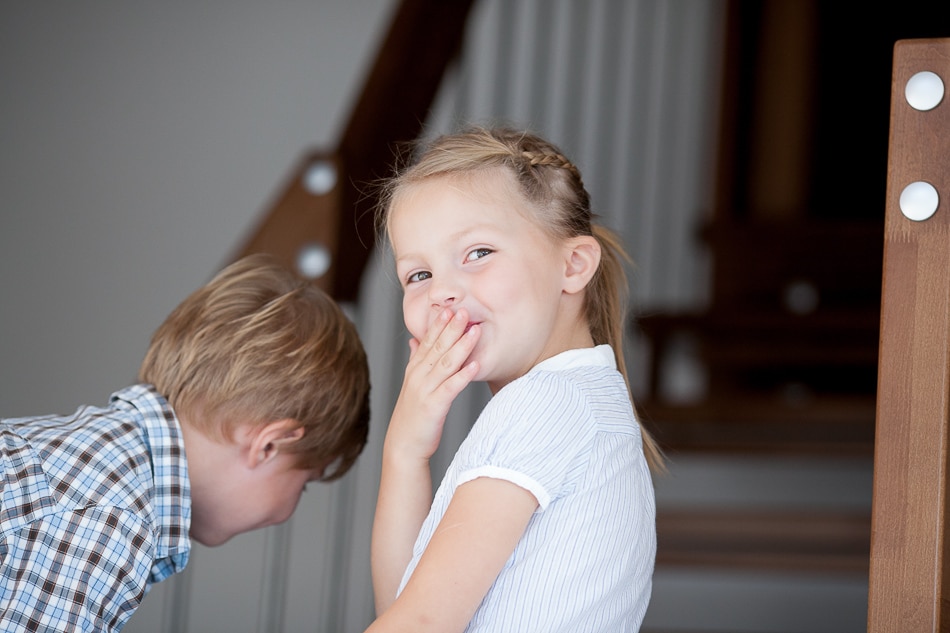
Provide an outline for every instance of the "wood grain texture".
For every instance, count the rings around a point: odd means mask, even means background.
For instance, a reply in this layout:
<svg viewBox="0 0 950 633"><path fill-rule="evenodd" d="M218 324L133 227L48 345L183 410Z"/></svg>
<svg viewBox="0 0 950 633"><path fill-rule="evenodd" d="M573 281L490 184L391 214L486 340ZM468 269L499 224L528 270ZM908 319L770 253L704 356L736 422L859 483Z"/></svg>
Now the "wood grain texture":
<svg viewBox="0 0 950 633"><path fill-rule="evenodd" d="M946 572L948 455L948 395L950 388L950 197L950 104L947 97L933 110L922 112L909 107L904 97L904 86L915 73L927 70L939 75L946 86L950 86L950 39L901 41L895 45L892 88L885 231L880 360L877 406L868 627L868 633L950 631ZM898 201L903 188L914 181L929 181L941 196L937 212L928 220L917 222L905 218Z"/></svg>

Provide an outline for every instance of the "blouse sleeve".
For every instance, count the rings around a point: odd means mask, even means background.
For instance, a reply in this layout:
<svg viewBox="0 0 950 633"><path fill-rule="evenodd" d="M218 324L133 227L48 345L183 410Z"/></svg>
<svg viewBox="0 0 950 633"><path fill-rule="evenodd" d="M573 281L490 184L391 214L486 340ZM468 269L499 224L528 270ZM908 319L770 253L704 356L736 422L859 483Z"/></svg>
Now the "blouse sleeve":
<svg viewBox="0 0 950 633"><path fill-rule="evenodd" d="M528 375L504 388L486 406L467 440L472 443L470 451L466 451L466 463L461 463L459 485L478 477L491 477L508 480L526 489L536 497L542 510L554 499L569 493L586 470L586 456L590 453L596 428L586 398L573 382L556 372L536 372Z"/></svg>

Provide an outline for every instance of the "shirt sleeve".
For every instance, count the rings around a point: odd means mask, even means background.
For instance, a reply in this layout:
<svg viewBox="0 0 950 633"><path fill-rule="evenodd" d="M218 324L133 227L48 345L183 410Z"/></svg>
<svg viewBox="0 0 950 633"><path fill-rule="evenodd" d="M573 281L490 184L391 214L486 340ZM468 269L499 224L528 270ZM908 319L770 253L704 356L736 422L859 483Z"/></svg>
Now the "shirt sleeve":
<svg viewBox="0 0 950 633"><path fill-rule="evenodd" d="M570 493L586 470L585 455L590 454L596 429L587 400L572 380L557 372L539 372L530 374L500 391L484 410L470 436L472 447L460 469L459 485L478 477L490 477L508 480L526 489L536 497L542 510L553 500Z"/></svg>
<svg viewBox="0 0 950 633"><path fill-rule="evenodd" d="M91 507L75 511L47 515L21 526L16 532L6 534L0 545L0 630L113 631L120 629L138 606L145 594L153 557L154 541L146 522L129 510Z"/></svg>

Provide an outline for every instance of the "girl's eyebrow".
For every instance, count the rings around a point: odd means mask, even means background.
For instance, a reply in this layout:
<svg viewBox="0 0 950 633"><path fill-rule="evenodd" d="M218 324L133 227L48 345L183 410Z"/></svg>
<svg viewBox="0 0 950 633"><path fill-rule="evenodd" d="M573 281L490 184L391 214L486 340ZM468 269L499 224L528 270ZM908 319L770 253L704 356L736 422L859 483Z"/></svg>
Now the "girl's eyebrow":
<svg viewBox="0 0 950 633"><path fill-rule="evenodd" d="M497 227L493 223L481 222L469 226L453 234L450 238L454 241L464 241L468 238L470 234L482 231L498 231Z"/></svg>
<svg viewBox="0 0 950 633"><path fill-rule="evenodd" d="M465 241L471 233L474 233L480 230L494 230L494 225L490 223L479 223L477 224L468 226L454 233L449 236L449 241L453 243ZM395 252L394 248L394 258L396 263L414 259L421 259L422 257L411 251L401 255Z"/></svg>

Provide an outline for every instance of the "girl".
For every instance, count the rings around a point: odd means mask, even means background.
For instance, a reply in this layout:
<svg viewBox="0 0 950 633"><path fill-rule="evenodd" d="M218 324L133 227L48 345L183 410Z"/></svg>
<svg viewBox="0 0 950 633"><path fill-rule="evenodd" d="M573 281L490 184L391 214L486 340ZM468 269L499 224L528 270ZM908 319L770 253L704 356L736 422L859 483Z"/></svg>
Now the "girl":
<svg viewBox="0 0 950 633"><path fill-rule="evenodd" d="M555 146L532 134L505 129L474 129L437 139L414 164L389 182L380 208L404 292L403 313L412 340L405 378L384 442L382 477L373 531L372 564L378 618L368 631L544 631L637 631L648 606L655 553L655 507L649 464L662 468L660 452L635 418L621 353L625 279L620 259L625 256L611 232L592 224L591 207L578 170ZM428 460L439 445L444 419L454 398L472 380L486 381L493 395L453 459L433 500Z"/></svg>

